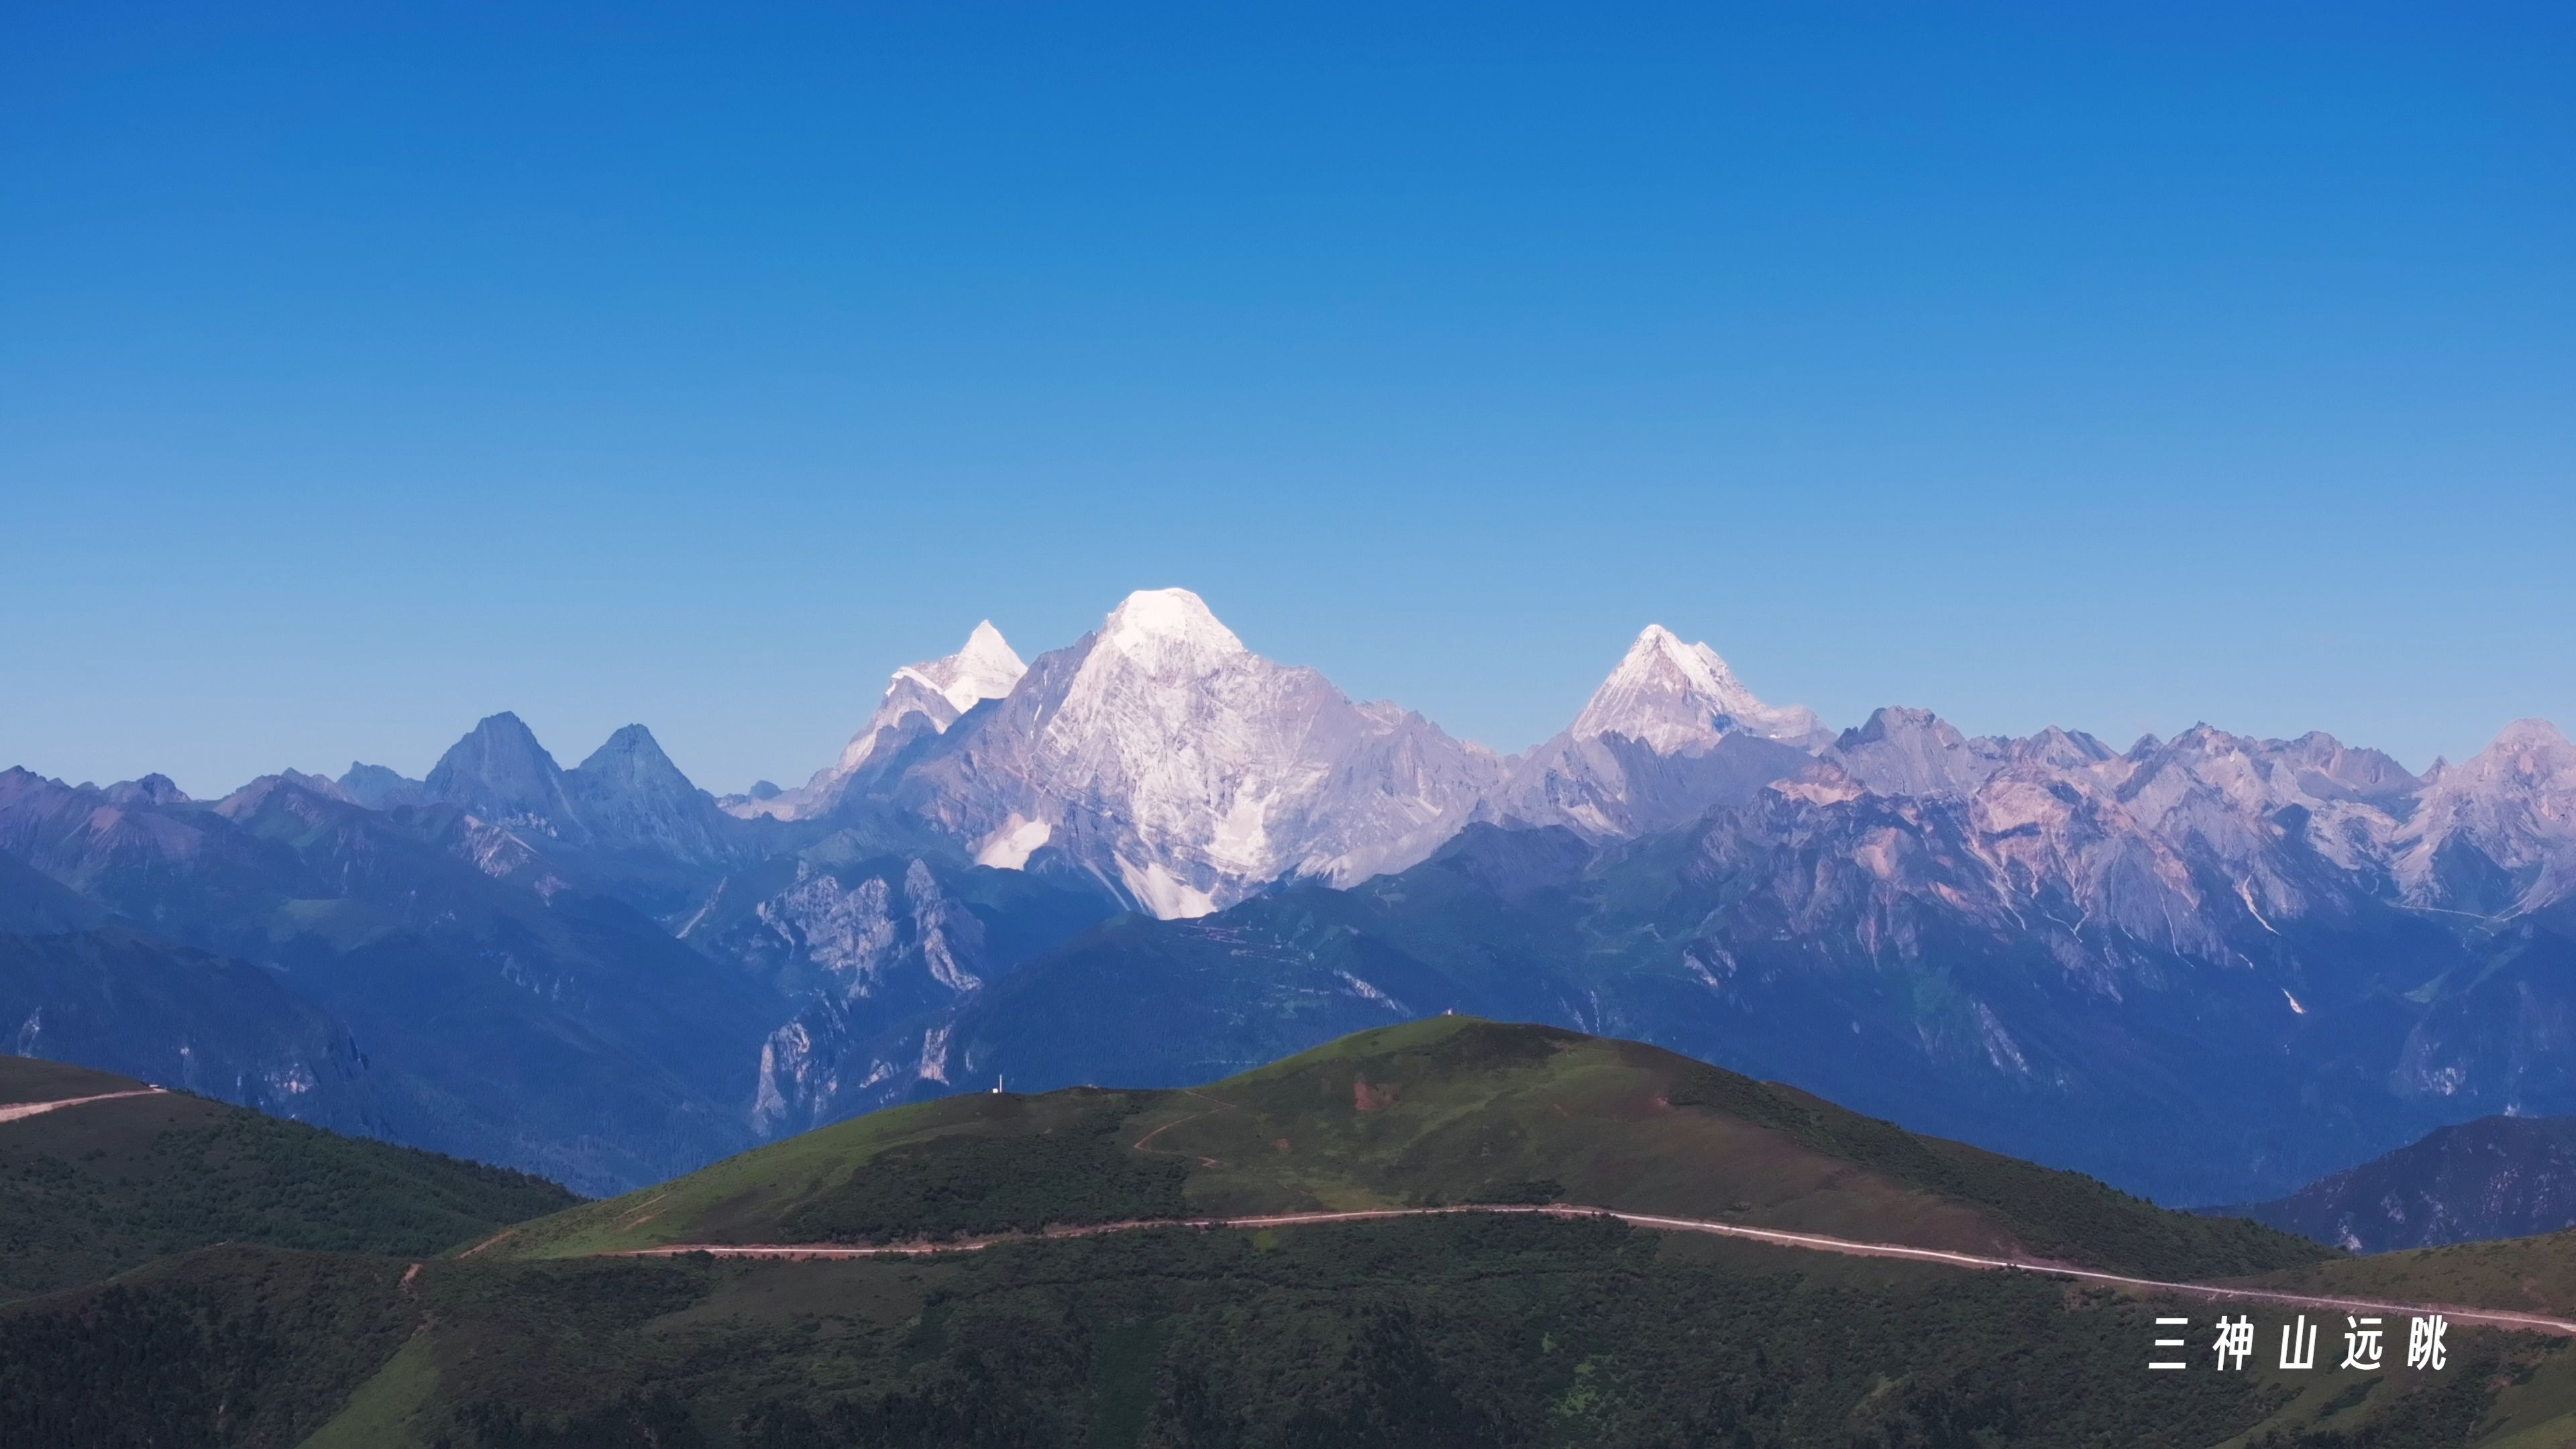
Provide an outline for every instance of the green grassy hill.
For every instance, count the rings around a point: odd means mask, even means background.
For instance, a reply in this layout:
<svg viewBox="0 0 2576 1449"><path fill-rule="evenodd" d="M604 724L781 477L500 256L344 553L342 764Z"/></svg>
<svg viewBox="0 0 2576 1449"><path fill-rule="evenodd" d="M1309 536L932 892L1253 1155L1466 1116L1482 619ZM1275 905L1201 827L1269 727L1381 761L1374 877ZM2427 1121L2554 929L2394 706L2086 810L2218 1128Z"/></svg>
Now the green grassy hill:
<svg viewBox="0 0 2576 1449"><path fill-rule="evenodd" d="M2393 1367L2404 1356L2408 1319L2391 1319L2391 1371L2384 1373L2264 1374L2285 1396L2265 1423L2223 1447L2265 1449L2262 1433L2275 1433L2285 1445L2315 1443L2320 1449L2472 1443L2483 1449L2559 1449L2576 1444L2576 1339L2448 1330L2450 1369L2442 1375L2412 1374ZM2576 1229L2549 1234L2340 1258L2280 1270L2250 1280L2264 1287L2383 1301L2495 1308L2576 1320ZM2328 1313L2330 1338L2342 1321Z"/></svg>
<svg viewBox="0 0 2576 1449"><path fill-rule="evenodd" d="M2473 1303L2576 1320L2576 1228L2547 1234L2413 1249L2320 1263L2269 1275L2264 1282L2306 1289L2436 1302Z"/></svg>
<svg viewBox="0 0 2576 1449"><path fill-rule="evenodd" d="M2022 1274L1975 1272L1632 1229L1613 1221L1465 1215L1245 1232L1168 1229L1020 1242L921 1260L433 1259L412 1276L402 1260L241 1248L208 1249L101 1285L0 1307L0 1443L303 1445L308 1449L569 1449L644 1443L692 1449L1200 1449L1668 1449L1684 1445L1871 1449L2263 1446L2267 1449L2520 1449L2566 1442L2550 1412L2576 1382L2563 1342L2455 1329L2447 1374L2147 1374L2142 1363L2163 1304Z"/></svg>
<svg viewBox="0 0 2576 1449"><path fill-rule="evenodd" d="M171 1091L80 1104L0 1122L0 1301L98 1279L174 1253L222 1242L388 1254L426 1255L578 1201L561 1187L523 1174L327 1131ZM0 1056L0 1107L139 1090L137 1080L49 1061Z"/></svg>
<svg viewBox="0 0 2576 1449"><path fill-rule="evenodd" d="M602 1255L648 1243L877 1240L1280 1208L1557 1200L1954 1247L2022 1246L2060 1258L2181 1276L2252 1273L2324 1288L2511 1302L2562 1291L2571 1248L2550 1239L2352 1262L2262 1228L2165 1212L2082 1179L1926 1138L1649 1048L1544 1029L1448 1017L1358 1035L1199 1090L965 1096L853 1119L615 1201L581 1205L490 1234L499 1206L418 1220L263 1219L274 1246L212 1245L0 1308L0 1443L213 1445L316 1449L558 1449L649 1443L668 1449L1199 1449L1676 1449L2166 1446L2170 1449L2539 1449L2576 1425L2576 1354L2568 1341L2458 1327L2445 1374L2146 1373L2156 1314L2214 1310L2050 1279L1635 1229L1612 1220L1469 1214L1219 1232L1177 1227L1004 1241L976 1252L881 1260L775 1261ZM117 1125L109 1111L229 1110L154 1096L0 1123L0 1134L92 1118L97 1146L53 1157L120 1188L33 1202L46 1222L143 1207L149 1175L108 1169L168 1139ZM434 1189L357 1172L356 1202L425 1201ZM84 1096L102 1079L26 1063L15 1080ZM305 1144L296 1162L339 1162L368 1143ZM299 1200L285 1190L231 1196L232 1209ZM2382 1281L2420 1255L2422 1281ZM413 1258L428 1240L474 1247Z"/></svg>
<svg viewBox="0 0 2576 1449"><path fill-rule="evenodd" d="M1984 1253L2011 1253L2169 1277L2254 1272L2332 1256L2327 1248L2250 1223L2170 1212L2083 1178L1903 1131L1785 1087L1759 1083L1653 1047L1450 1015L1364 1032L1203 1088L1159 1092L1080 1089L1035 1096L972 1094L882 1111L753 1151L651 1189L583 1207L519 1230L489 1250L504 1256L562 1256L673 1243L864 1242L1030 1230L1049 1224L1414 1205L1556 1201Z"/></svg>

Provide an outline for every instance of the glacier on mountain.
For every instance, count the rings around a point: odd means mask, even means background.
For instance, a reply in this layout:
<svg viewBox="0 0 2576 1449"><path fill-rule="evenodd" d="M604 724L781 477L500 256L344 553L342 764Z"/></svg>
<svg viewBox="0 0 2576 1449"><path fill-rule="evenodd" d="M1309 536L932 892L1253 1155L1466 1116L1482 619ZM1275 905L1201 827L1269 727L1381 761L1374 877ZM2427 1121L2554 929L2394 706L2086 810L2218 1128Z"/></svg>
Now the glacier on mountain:
<svg viewBox="0 0 2576 1449"><path fill-rule="evenodd" d="M1163 588L1132 593L1083 641L1039 657L1010 692L880 786L884 800L994 865L1025 866L1042 850L1087 873L1140 910L1166 918L1205 914L1287 875L1347 883L1419 859L1455 829L1502 766L1490 750L1452 739L1420 716L1387 704L1354 704L1313 669L1280 665L1249 650L1191 591Z"/></svg>

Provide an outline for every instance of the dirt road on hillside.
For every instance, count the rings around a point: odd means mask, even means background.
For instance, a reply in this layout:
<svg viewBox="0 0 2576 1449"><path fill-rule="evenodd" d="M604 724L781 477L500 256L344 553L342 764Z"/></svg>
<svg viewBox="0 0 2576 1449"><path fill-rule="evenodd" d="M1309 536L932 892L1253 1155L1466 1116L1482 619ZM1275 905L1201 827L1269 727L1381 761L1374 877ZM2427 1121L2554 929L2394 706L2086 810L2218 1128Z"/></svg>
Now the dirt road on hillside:
<svg viewBox="0 0 2576 1449"><path fill-rule="evenodd" d="M1526 1214L1572 1219L1605 1217L1652 1230L1708 1234L1852 1256L1909 1260L1977 1270L2019 1271L2131 1289L2205 1298L2221 1302L2273 1303L2291 1307L2389 1315L2442 1315L2451 1322L2576 1337L2576 1321L2518 1312L2442 1304L2414 1304L2249 1287L2156 1280L2036 1260L2021 1260L1589 1207L1558 1205L1473 1205L1122 1222L1052 1229L1038 1234L1010 1234L946 1242L866 1246L775 1244L681 1244L618 1251L614 1256L675 1256L701 1252L720 1257L803 1260L919 1256L980 1249L997 1243L1044 1240L1160 1228L1256 1229L1473 1213Z"/></svg>
<svg viewBox="0 0 2576 1449"><path fill-rule="evenodd" d="M155 1087L43 1102L0 1104L0 1124L87 1103L150 1095L161 1094L165 1089Z"/></svg>

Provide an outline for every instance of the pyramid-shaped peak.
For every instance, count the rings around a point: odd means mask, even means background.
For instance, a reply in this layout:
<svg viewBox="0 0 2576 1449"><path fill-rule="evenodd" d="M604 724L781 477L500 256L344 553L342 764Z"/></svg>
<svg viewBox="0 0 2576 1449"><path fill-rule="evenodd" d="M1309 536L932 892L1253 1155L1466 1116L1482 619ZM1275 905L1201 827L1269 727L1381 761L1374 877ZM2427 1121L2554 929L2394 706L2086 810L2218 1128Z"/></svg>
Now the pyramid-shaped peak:
<svg viewBox="0 0 2576 1449"><path fill-rule="evenodd" d="M646 726L635 722L618 729L582 763L581 769L595 772L603 767L618 765L628 769L640 768L677 773L677 769Z"/></svg>
<svg viewBox="0 0 2576 1449"><path fill-rule="evenodd" d="M1131 592L1106 618L1098 640L1102 646L1140 658L1158 660L1178 656L1209 660L1246 652L1240 640L1216 618L1199 596L1182 587Z"/></svg>
<svg viewBox="0 0 2576 1449"><path fill-rule="evenodd" d="M473 762L507 762L514 764L542 759L547 770L554 769L554 763L528 726L512 712L504 711L483 718L441 758L439 769L454 765L463 769Z"/></svg>
<svg viewBox="0 0 2576 1449"><path fill-rule="evenodd" d="M660 747L648 727L640 723L630 723L612 733L600 748L602 752L635 753L649 752L657 754L661 753Z"/></svg>
<svg viewBox="0 0 2576 1449"><path fill-rule="evenodd" d="M953 658L1016 671L1024 671L1024 665L994 624L988 619L980 621L972 630L964 647Z"/></svg>
<svg viewBox="0 0 2576 1449"><path fill-rule="evenodd" d="M1593 695L1570 730L1577 739L1619 734L1645 743L1660 753L1713 744L1720 735L1737 728L1780 739L1815 730L1814 716L1802 708L1776 709L1763 703L1738 681L1722 657L1705 643L1687 643L1661 624L1649 624L1638 634L1614 670Z"/></svg>
<svg viewBox="0 0 2576 1449"><path fill-rule="evenodd" d="M485 750L498 748L517 749L522 748L542 750L532 731L514 712L502 711L481 719L454 748L462 748L470 744Z"/></svg>
<svg viewBox="0 0 2576 1449"><path fill-rule="evenodd" d="M962 649L942 658L914 663L897 670L887 688L890 697L908 678L942 696L953 711L962 714L981 700L1007 696L1026 672L1026 666L989 619L977 624Z"/></svg>
<svg viewBox="0 0 2576 1449"><path fill-rule="evenodd" d="M1670 672L1686 682L1693 691L1711 696L1736 695L1751 699L1722 657L1704 642L1686 642L1661 624L1649 624L1637 635L1613 676L1647 673Z"/></svg>
<svg viewBox="0 0 2576 1449"><path fill-rule="evenodd" d="M515 714L506 711L485 717L442 756L425 780L431 795L459 805L493 807L495 800L519 805L551 795L559 768L531 731Z"/></svg>

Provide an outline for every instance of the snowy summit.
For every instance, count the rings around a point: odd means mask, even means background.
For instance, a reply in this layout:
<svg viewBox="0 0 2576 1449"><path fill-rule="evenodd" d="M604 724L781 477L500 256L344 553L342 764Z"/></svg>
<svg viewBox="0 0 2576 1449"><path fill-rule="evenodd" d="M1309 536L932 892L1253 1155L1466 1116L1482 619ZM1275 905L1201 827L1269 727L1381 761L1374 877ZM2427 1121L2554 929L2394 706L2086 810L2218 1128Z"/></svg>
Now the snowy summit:
<svg viewBox="0 0 2576 1449"><path fill-rule="evenodd" d="M1738 681L1724 660L1705 643L1685 643L1661 624L1648 624L1588 702L1568 732L1578 740L1620 734L1665 755L1710 747L1723 735L1736 730L1781 740L1811 735L1819 728L1815 715L1804 707L1774 708L1763 703Z"/></svg>
<svg viewBox="0 0 2576 1449"><path fill-rule="evenodd" d="M896 671L885 692L890 700L904 680L914 680L943 697L959 716L982 700L1005 696L1025 673L1027 668L989 620L978 622L961 651L940 659L908 665Z"/></svg>
<svg viewBox="0 0 2576 1449"><path fill-rule="evenodd" d="M886 747L916 732L943 733L979 702L1008 696L1027 668L989 619L976 624L963 647L952 655L905 665L891 675L878 708L849 741L834 763L817 772L804 787L764 797L734 796L722 802L729 812L746 817L767 815L783 819L807 818L825 813L840 799L854 773L887 751Z"/></svg>

